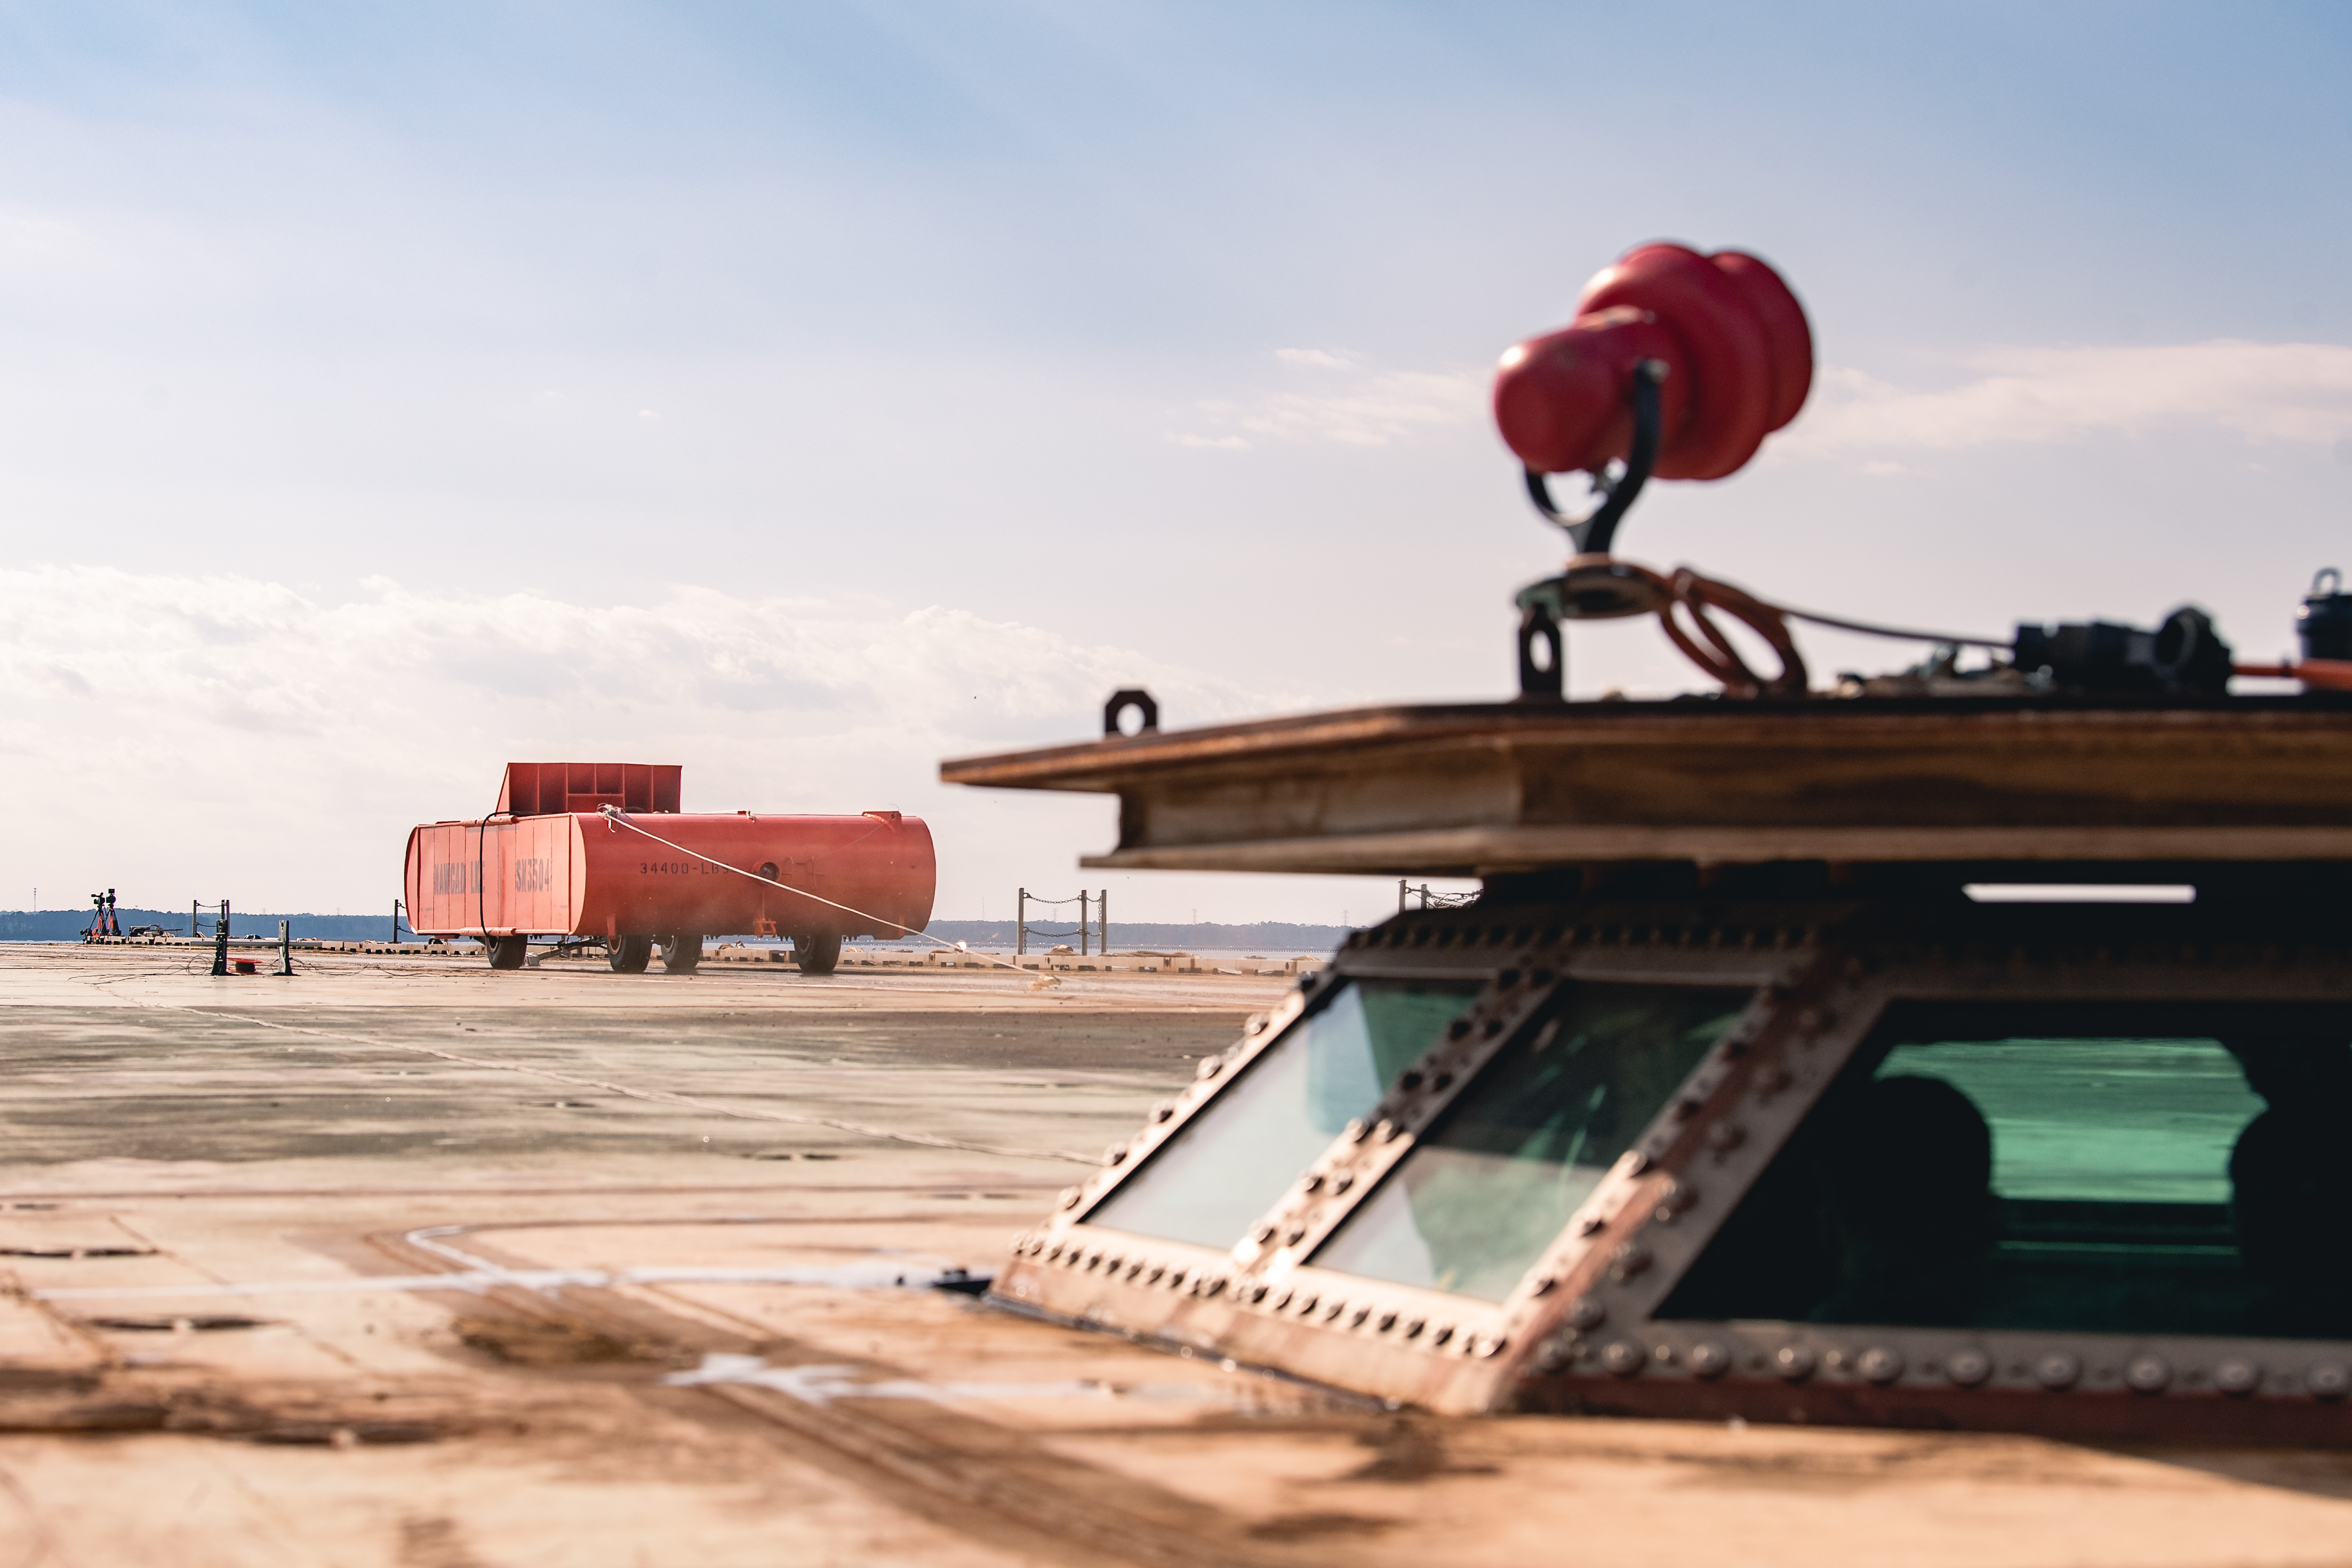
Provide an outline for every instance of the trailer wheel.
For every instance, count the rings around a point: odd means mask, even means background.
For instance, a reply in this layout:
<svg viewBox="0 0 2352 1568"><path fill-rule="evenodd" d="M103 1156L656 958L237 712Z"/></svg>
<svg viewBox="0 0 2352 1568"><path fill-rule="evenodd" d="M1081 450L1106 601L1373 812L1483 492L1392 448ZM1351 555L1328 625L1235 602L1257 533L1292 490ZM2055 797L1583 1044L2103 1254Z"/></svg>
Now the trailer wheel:
<svg viewBox="0 0 2352 1568"><path fill-rule="evenodd" d="M616 942L608 946L609 965L614 973L629 974L643 973L648 966L653 946L653 938L644 935L630 935L618 938Z"/></svg>
<svg viewBox="0 0 2352 1568"><path fill-rule="evenodd" d="M690 974L697 972L702 956L702 936L698 933L678 933L670 937L663 943L665 970L671 973Z"/></svg>
<svg viewBox="0 0 2352 1568"><path fill-rule="evenodd" d="M509 971L523 968L528 953L528 936L518 933L488 939L485 943L489 966L495 970Z"/></svg>
<svg viewBox="0 0 2352 1568"><path fill-rule="evenodd" d="M793 952L798 966L802 973L819 976L833 973L839 960L843 940L839 933L822 935L795 935L793 939Z"/></svg>

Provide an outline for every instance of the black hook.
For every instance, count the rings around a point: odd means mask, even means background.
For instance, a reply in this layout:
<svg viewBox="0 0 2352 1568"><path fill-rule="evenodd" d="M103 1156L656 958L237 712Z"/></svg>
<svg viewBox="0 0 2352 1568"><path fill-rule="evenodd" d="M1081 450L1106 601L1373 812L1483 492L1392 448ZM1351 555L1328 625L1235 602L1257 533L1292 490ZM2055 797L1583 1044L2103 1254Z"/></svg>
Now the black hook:
<svg viewBox="0 0 2352 1568"><path fill-rule="evenodd" d="M1628 395L1633 416L1633 437L1623 470L1612 479L1604 475L1593 478L1593 491L1602 498L1600 505L1582 520L1563 514L1552 500L1545 475L1530 468L1524 476L1530 499L1540 513L1568 532L1577 553L1608 554L1618 524L1651 475L1662 436L1660 385L1668 369L1664 362L1650 358L1635 364Z"/></svg>

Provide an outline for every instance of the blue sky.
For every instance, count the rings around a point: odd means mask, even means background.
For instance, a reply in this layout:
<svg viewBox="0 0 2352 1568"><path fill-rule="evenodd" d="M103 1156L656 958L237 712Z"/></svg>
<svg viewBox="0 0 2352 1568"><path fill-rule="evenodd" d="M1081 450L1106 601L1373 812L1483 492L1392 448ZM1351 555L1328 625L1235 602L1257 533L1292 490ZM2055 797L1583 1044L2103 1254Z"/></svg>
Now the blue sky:
<svg viewBox="0 0 2352 1568"><path fill-rule="evenodd" d="M2280 653L2302 585L2337 553L2352 480L2351 12L2317 6L431 5L392 7L0 5L0 742L38 829L0 842L0 905L111 882L143 901L363 908L389 900L410 822L481 809L509 756L618 755L685 763L690 806L923 811L941 835L944 916L1003 913L1013 887L1076 888L1075 856L1110 838L1106 802L983 797L933 783L938 757L1083 736L1110 686L1150 685L1176 724L1390 698L1500 694L1509 679L1509 594L1557 560L1482 412L1495 354L1561 320L1586 277L1631 244L1663 236L1766 254L1806 300L1824 363L1814 402L1747 472L1718 484L1657 487L1620 536L1622 551L1828 609L1997 633L2019 618L2153 617L2196 599L2248 654ZM1380 889L1330 879L1111 878L1134 918L1363 918ZM1689 680L1653 628L1581 630L1570 652L1577 689L1678 690ZM1818 668L1892 668L1914 650L1809 634Z"/></svg>

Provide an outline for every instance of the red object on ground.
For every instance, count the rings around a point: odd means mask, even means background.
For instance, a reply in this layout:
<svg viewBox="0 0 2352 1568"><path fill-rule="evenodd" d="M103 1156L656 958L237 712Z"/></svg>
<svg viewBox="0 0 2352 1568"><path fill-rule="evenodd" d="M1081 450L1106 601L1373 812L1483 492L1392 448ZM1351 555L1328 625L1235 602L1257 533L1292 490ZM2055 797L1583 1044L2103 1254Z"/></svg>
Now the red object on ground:
<svg viewBox="0 0 2352 1568"><path fill-rule="evenodd" d="M1802 307L1777 273L1759 258L1732 250L1704 255L1679 245L1652 243L1631 251L1589 283L1570 327L1521 342L1503 355L1492 395L1496 423L1507 444L1528 468L1544 473L1601 470L1611 459L1627 457L1633 432L1628 390L1636 364L1655 358L1668 367L1661 393L1662 437L1654 475L1664 479L1718 479L1750 460L1764 437L1790 423L1808 396L1813 371L1811 338Z"/></svg>
<svg viewBox="0 0 2352 1568"><path fill-rule="evenodd" d="M415 827L408 840L404 881L411 929L424 935L668 936L775 931L793 937L896 936L928 925L937 885L932 839L923 820L887 810L845 816L683 814L677 810L680 769L600 764L509 764L501 800L515 805L510 820L446 821ZM668 805L634 807L600 798L645 827L645 834L574 802L612 794ZM566 808L548 810L560 783ZM787 885L781 889L737 873L747 871Z"/></svg>

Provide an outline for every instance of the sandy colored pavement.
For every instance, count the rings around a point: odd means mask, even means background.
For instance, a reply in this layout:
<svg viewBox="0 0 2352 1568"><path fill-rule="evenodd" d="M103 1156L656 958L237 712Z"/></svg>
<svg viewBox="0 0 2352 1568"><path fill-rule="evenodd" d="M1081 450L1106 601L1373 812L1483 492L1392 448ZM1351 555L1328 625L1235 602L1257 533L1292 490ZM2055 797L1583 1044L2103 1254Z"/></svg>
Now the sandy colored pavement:
<svg viewBox="0 0 2352 1568"><path fill-rule="evenodd" d="M1559 1419L1436 1420L1013 1316L933 1283L985 1272L1076 1171L1282 991L1276 979L1076 976L1038 991L1024 976L896 971L809 981L786 969L627 977L572 967L499 974L447 961L319 957L294 978L212 979L184 952L24 946L0 961L0 1565L331 1564L446 1568L1060 1563L1446 1564L2312 1564L2352 1563L2352 1455L2113 1450L2014 1437L1815 1431Z"/></svg>

